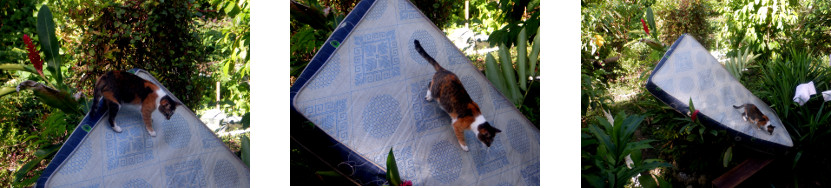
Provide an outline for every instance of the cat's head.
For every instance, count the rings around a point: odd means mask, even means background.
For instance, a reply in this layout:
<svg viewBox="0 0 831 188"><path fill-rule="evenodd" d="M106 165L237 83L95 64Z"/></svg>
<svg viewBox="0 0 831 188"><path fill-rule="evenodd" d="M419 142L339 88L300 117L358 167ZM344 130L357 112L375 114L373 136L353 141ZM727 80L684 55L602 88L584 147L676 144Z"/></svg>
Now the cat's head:
<svg viewBox="0 0 831 188"><path fill-rule="evenodd" d="M762 118L763 123L764 121L764 127L765 127L767 132L772 135L775 128L776 127L772 125L768 117L763 115Z"/></svg>
<svg viewBox="0 0 831 188"><path fill-rule="evenodd" d="M158 110L164 115L167 120L169 120L175 111L177 107L177 106L181 105L181 103L174 100L171 97L166 95L161 99L159 103Z"/></svg>
<svg viewBox="0 0 831 188"><path fill-rule="evenodd" d="M492 126L487 122L483 123L478 126L478 133L477 138L489 148L492 143L497 132L498 133L502 131Z"/></svg>

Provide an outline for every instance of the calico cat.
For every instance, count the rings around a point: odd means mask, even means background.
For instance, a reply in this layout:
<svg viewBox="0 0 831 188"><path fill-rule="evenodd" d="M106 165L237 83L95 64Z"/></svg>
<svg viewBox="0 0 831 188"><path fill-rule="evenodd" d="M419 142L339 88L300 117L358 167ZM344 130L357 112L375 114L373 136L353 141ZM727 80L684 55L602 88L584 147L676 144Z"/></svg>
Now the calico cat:
<svg viewBox="0 0 831 188"><path fill-rule="evenodd" d="M766 130L768 133L772 135L775 128L775 126L771 125L768 117L765 115L753 104L748 103L743 105L737 106L732 106L737 109L744 108L744 111L742 112L742 116L744 120L752 123L762 130Z"/></svg>
<svg viewBox="0 0 831 188"><path fill-rule="evenodd" d="M481 113L477 104L472 100L455 74L443 68L423 49L418 40L414 40L414 45L419 54L431 64L435 68L436 72L428 85L428 89L425 98L428 102L435 98L441 109L448 113L452 120L452 126L458 141L464 151L469 151L464 138L464 132L467 128L477 135L477 138L488 147L492 144L495 136L500 130L490 125Z"/></svg>
<svg viewBox="0 0 831 188"><path fill-rule="evenodd" d="M120 71L110 71L101 76L97 81L94 88L92 112L94 114L97 109L99 98L103 98L104 104L101 108L108 111L108 120L113 130L119 133L123 130L114 121L116 115L123 104L135 106L139 106L146 129L151 136L155 137L156 134L152 126L152 120L151 115L153 111L158 110L168 121L176 109L181 103L174 100L156 85L133 74Z"/></svg>

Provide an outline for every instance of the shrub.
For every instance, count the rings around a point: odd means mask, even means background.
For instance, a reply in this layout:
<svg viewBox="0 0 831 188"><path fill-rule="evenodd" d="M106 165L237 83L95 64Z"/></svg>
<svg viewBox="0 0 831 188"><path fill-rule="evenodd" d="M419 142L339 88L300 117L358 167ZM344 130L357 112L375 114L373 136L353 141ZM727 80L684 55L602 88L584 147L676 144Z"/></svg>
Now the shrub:
<svg viewBox="0 0 831 188"><path fill-rule="evenodd" d="M204 52L194 33L193 19L197 15L194 4L187 0L147 1L139 0L120 3L101 0L90 1L80 0L55 2L58 7L62 7L62 13L67 19L58 19L68 23L66 33L80 34L77 40L70 40L66 46L72 46L66 53L74 59L73 70L76 74L70 79L79 86L91 86L98 76L109 70L125 70L133 68L142 68L150 72L187 106L197 106L201 95L210 85L204 73Z"/></svg>
<svg viewBox="0 0 831 188"><path fill-rule="evenodd" d="M776 58L764 71L762 83L767 90L760 92L760 98L770 103L772 108L776 111L794 143L794 151L787 155L793 162L792 169L795 179L810 182L817 181L824 185L829 183L826 177L818 174L831 174L831 161L827 161L831 156L826 151L831 141L831 110L825 107L830 105L823 102L820 92L831 89L831 85L827 84L831 81L831 69L809 52L792 50L782 58ZM818 93L802 106L798 106L792 99L794 95L796 86L810 81L814 82Z"/></svg>
<svg viewBox="0 0 831 188"><path fill-rule="evenodd" d="M813 1L808 0L807 5L802 6L803 10L803 14L800 15L800 20L794 29L792 37L795 45L807 50L812 50L824 54L831 54L831 32L828 31L831 30L831 1L825 1L821 0Z"/></svg>
<svg viewBox="0 0 831 188"><path fill-rule="evenodd" d="M648 139L635 141L634 133L640 125L644 117L635 115L630 117L622 112L612 118L609 114L606 120L597 116L597 124L592 124L582 130L581 137L581 148L582 176L584 180L594 187L621 187L629 183L630 178L635 176L642 172L648 171L659 167L671 167L670 164L661 162L656 159L642 159L642 149L653 148L648 144L653 141ZM633 163L627 164L627 158ZM655 181L650 177L647 181Z"/></svg>
<svg viewBox="0 0 831 188"><path fill-rule="evenodd" d="M727 40L728 49L739 49L747 47L759 54L761 59L767 59L776 52L780 50L783 44L782 42L787 40L786 32L792 29L797 17L797 15L794 7L799 5L792 1L782 0L736 0L728 2L723 8L721 12L722 16L725 21L722 27L726 27L723 38Z"/></svg>
<svg viewBox="0 0 831 188"><path fill-rule="evenodd" d="M664 44L671 44L681 36L686 33L694 37L704 46L709 49L712 48L713 43L711 38L715 30L715 25L710 24L709 19L717 15L717 11L712 8L713 6L709 0L684 0L680 1L667 1L664 10L657 11L658 17L662 18L663 22L659 28L662 30L660 38Z"/></svg>

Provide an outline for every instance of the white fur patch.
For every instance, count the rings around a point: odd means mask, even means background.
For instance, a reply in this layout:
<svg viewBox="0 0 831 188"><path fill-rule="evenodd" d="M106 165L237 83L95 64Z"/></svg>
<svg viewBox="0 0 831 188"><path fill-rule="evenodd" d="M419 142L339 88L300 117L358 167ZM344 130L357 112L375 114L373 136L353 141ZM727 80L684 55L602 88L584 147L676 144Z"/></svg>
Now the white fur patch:
<svg viewBox="0 0 831 188"><path fill-rule="evenodd" d="M484 116L480 114L480 115L477 116L472 124L471 123L470 130L476 135L478 135L478 129L479 125L486 123L487 121L484 117Z"/></svg>
<svg viewBox="0 0 831 188"><path fill-rule="evenodd" d="M155 99L155 103L157 107L160 106L160 100L168 94L166 93L160 88L156 90L155 91L156 95L157 93L157 98Z"/></svg>
<svg viewBox="0 0 831 188"><path fill-rule="evenodd" d="M431 101L432 100L431 93L430 89L428 89L426 93L425 99L428 101Z"/></svg>

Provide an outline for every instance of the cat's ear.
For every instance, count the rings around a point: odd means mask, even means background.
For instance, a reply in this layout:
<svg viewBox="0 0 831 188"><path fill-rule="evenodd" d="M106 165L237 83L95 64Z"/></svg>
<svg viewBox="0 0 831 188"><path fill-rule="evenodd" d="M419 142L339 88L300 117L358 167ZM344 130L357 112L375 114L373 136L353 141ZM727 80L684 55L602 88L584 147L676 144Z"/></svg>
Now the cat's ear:
<svg viewBox="0 0 831 188"><path fill-rule="evenodd" d="M494 127L493 126L494 131L495 129L494 134L496 133L498 133L502 132L502 131Z"/></svg>

